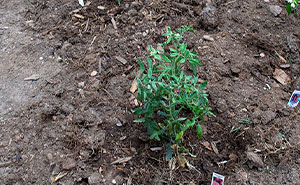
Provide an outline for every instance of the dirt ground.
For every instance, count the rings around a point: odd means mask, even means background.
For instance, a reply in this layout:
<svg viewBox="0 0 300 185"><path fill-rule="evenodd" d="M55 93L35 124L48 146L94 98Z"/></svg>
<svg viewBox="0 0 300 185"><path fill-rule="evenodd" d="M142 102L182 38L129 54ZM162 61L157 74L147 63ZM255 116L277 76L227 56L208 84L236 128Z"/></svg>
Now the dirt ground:
<svg viewBox="0 0 300 185"><path fill-rule="evenodd" d="M224 175L226 184L248 185L263 184L300 184L300 152L299 147L300 139L299 108L289 108L287 104L293 90L300 90L300 64L299 51L300 41L299 12L289 16L285 11L285 0L254 0L250 1L236 0L137 0L124 0L119 7L115 1L105 0L94 0L87 2L85 7L81 7L76 0L30 0L26 1L14 0L0 0L0 165L0 184L105 184L162 185L167 184L208 185L213 172ZM134 72L138 70L137 58L143 59L148 55L147 46L156 44L163 41L162 35L168 25L174 29L182 25L192 25L196 33L185 33L185 38L189 48L198 51L202 64L197 73L201 80L208 80L209 84L206 90L209 95L210 104L216 117L208 117L203 125L203 139L198 141L194 130L188 131L184 137L185 145L197 158L187 156L189 167L177 167L172 170L164 159L165 151L152 151L151 147L164 147L165 143L150 141L142 124L132 122L136 117L131 113L136 95L129 91L134 78ZM275 71L287 74L281 81Z"/></svg>

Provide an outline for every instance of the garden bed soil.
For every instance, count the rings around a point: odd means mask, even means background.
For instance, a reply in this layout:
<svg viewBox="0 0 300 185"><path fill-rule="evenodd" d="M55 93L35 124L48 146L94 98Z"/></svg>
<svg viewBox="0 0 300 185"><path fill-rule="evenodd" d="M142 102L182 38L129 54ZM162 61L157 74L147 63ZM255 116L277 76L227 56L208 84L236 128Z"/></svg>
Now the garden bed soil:
<svg viewBox="0 0 300 185"><path fill-rule="evenodd" d="M0 1L0 5L7 8L0 8L2 14L9 10L21 16L17 21L21 25L20 29L28 36L36 39L23 40L27 47L19 52L26 53L26 57L38 58L42 52L47 59L46 64L40 67L43 75L39 80L30 82L23 81L16 84L31 83L31 88L17 88L16 91L27 92L34 87L38 88L39 94L30 99L32 93L15 96L24 98L9 104L5 101L10 95L2 96L1 133L0 184L49 184L54 180L56 184L155 184L209 184L213 172L225 175L225 184L296 184L300 182L299 167L300 163L299 146L300 139L299 108L290 108L286 105L293 91L300 88L299 70L300 65L298 48L300 40L298 12L289 16L285 11L285 2L256 0L251 1L203 0L171 0L122 1L119 7L115 1L95 0L86 3L86 7L81 7L77 1L61 0L29 1L17 7L23 7L23 11L10 9L14 1ZM196 157L185 156L189 164L183 168L178 165L170 170L170 163L165 161L165 143L149 140L145 129L142 123L133 123L137 117L130 112L135 106L136 93L129 92L134 78L134 72L139 72L137 58L145 59L148 54L147 46L163 42L162 34L168 26L174 29L182 25L193 26L195 33L186 33L184 38L189 48L197 51L201 62L197 74L202 81L208 80L208 86L205 91L209 94L209 104L216 117L207 117L203 124L203 137L199 142L194 128L184 134L184 144ZM17 61L11 67L39 71L36 60L33 66ZM286 74L283 81L278 80L278 75L273 73L277 69ZM12 73L6 73L4 69L0 74L8 79L14 78ZM151 151L152 147L164 147L161 151ZM7 87L15 85L7 80ZM13 55L8 53L4 56L8 59ZM120 162L112 163L120 158L124 159ZM282 8L279 14L274 9ZM10 42L18 48L18 43ZM20 74L26 73L21 69ZM1 35L8 35L5 31ZM7 112L9 106L13 107Z"/></svg>

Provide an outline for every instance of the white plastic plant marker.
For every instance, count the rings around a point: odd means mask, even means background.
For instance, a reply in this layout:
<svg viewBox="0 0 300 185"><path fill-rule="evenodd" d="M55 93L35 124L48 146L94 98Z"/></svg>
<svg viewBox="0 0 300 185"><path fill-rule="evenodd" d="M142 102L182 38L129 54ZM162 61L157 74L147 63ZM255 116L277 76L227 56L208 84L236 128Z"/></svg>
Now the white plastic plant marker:
<svg viewBox="0 0 300 185"><path fill-rule="evenodd" d="M224 181L225 177L219 174L215 173L213 173L211 183L211 185L224 185Z"/></svg>
<svg viewBox="0 0 300 185"><path fill-rule="evenodd" d="M79 0L79 4L82 6L84 6L84 0Z"/></svg>
<svg viewBox="0 0 300 185"><path fill-rule="evenodd" d="M288 106L293 108L297 106L299 102L300 98L300 91L295 90L290 98L289 103L288 101Z"/></svg>

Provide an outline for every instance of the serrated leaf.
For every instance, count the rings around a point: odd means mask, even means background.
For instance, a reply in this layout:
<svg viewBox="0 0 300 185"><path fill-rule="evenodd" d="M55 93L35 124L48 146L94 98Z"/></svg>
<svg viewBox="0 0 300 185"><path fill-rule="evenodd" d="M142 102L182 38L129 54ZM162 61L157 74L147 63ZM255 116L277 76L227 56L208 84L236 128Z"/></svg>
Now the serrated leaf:
<svg viewBox="0 0 300 185"><path fill-rule="evenodd" d="M198 140L200 140L202 137L202 128L200 124L199 123L196 127L196 131L198 136Z"/></svg>

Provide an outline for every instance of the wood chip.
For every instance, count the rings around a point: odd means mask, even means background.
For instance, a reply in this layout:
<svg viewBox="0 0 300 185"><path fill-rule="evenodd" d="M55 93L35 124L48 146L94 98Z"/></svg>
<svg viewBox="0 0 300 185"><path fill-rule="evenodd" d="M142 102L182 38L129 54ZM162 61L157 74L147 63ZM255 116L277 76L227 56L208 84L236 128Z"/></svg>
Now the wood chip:
<svg viewBox="0 0 300 185"><path fill-rule="evenodd" d="M219 152L216 146L215 142L211 142L211 146L213 150L216 154L219 154Z"/></svg>
<svg viewBox="0 0 300 185"><path fill-rule="evenodd" d="M79 14L73 14L73 16L80 19L84 19L84 16L83 16Z"/></svg>
<svg viewBox="0 0 300 185"><path fill-rule="evenodd" d="M281 54L280 56L276 50L275 52L276 54L283 63L287 63L287 62L283 56L282 58Z"/></svg>
<svg viewBox="0 0 300 185"><path fill-rule="evenodd" d="M211 151L212 151L212 148L210 147L210 143L206 141L205 141L201 143L205 148Z"/></svg>
<svg viewBox="0 0 300 185"><path fill-rule="evenodd" d="M125 65L127 62L127 60L119 56L115 56L116 59L120 62Z"/></svg>
<svg viewBox="0 0 300 185"><path fill-rule="evenodd" d="M133 158L131 157L124 157L126 158L121 158L111 163L112 165L115 164L119 164L127 162Z"/></svg>
<svg viewBox="0 0 300 185"><path fill-rule="evenodd" d="M39 79L40 78L39 75L35 74L29 77L25 78L24 77L24 81L35 81Z"/></svg>
<svg viewBox="0 0 300 185"><path fill-rule="evenodd" d="M113 25L114 29L117 29L117 27L115 19L114 19L112 16L111 21Z"/></svg>
<svg viewBox="0 0 300 185"><path fill-rule="evenodd" d="M283 85L287 85L291 80L289 76L281 69L275 69L275 72L273 73L273 77L279 82Z"/></svg>

